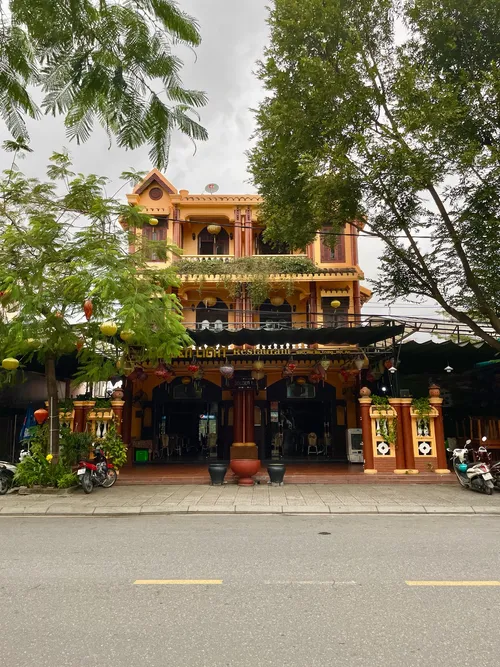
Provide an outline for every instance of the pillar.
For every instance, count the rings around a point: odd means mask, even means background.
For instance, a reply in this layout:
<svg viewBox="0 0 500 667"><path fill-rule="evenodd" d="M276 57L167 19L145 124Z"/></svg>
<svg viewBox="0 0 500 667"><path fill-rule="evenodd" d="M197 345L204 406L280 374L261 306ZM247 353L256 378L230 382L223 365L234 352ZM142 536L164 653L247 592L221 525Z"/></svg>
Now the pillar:
<svg viewBox="0 0 500 667"><path fill-rule="evenodd" d="M246 390L244 399L245 401L245 435L244 440L247 446L250 445L255 445L254 426L254 390Z"/></svg>
<svg viewBox="0 0 500 667"><path fill-rule="evenodd" d="M406 474L405 458L403 425L402 418L401 399L396 399L390 398L389 402L397 414L397 425L396 460L396 469L394 470L395 474Z"/></svg>
<svg viewBox="0 0 500 667"><path fill-rule="evenodd" d="M372 399L368 397L363 397L359 399L361 418L361 424L363 443L364 471L365 474L376 474L377 472L374 466L373 444L370 411Z"/></svg>
<svg viewBox="0 0 500 667"><path fill-rule="evenodd" d="M310 310L309 315L310 326L314 329L317 324L318 320L318 307L317 300L316 283L311 280L309 290L310 288L309 306Z"/></svg>
<svg viewBox="0 0 500 667"><path fill-rule="evenodd" d="M133 396L132 383L125 378L123 383L124 393L124 405L122 411L122 433L121 433L123 441L127 446L127 465L132 465L133 461L133 451L131 445L132 418L133 416Z"/></svg>
<svg viewBox="0 0 500 667"><path fill-rule="evenodd" d="M181 224L179 221L180 215L180 211L178 207L175 207L174 209L172 237L173 243L179 247L181 247Z"/></svg>
<svg viewBox="0 0 500 667"><path fill-rule="evenodd" d="M244 256L253 256L253 249L252 245L253 239L252 216L251 208L247 207L245 214L245 239L244 243L245 249Z"/></svg>
<svg viewBox="0 0 500 667"><path fill-rule="evenodd" d="M438 416L434 420L435 441L437 460L437 465L435 472L439 474L449 474L450 472L447 466L446 452L444 434L443 411L442 407L443 399L439 397L431 397L429 401L432 407L438 412Z"/></svg>
<svg viewBox="0 0 500 667"><path fill-rule="evenodd" d="M123 429L123 412L125 401L121 400L112 400L111 405L115 418L115 425L117 433L122 437Z"/></svg>
<svg viewBox="0 0 500 667"><path fill-rule="evenodd" d="M241 216L240 208L236 208L234 214L234 257L238 258L242 256L242 239Z"/></svg>
<svg viewBox="0 0 500 667"><path fill-rule="evenodd" d="M415 459L413 445L412 420L410 411L411 409L412 398L400 399L401 417L402 422L405 462L405 466L408 473L418 474L418 470L415 469Z"/></svg>
<svg viewBox="0 0 500 667"><path fill-rule="evenodd" d="M254 399L253 390L236 390L233 395L234 396L233 409L233 444L231 448L230 455L230 459L258 459L258 448L254 441Z"/></svg>
<svg viewBox="0 0 500 667"><path fill-rule="evenodd" d="M85 401L74 401L74 409L75 411L73 427L74 432L84 432L85 428Z"/></svg>
<svg viewBox="0 0 500 667"><path fill-rule="evenodd" d="M360 315L361 311L360 285L358 280L353 282L353 306L355 315ZM357 320L356 322L358 325L359 323Z"/></svg>

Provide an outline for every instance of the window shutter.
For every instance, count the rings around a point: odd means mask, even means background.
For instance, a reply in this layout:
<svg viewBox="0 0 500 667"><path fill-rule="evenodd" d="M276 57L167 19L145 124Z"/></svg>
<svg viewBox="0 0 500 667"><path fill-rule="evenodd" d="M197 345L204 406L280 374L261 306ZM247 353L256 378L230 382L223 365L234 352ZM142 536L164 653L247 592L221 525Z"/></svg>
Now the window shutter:
<svg viewBox="0 0 500 667"><path fill-rule="evenodd" d="M345 237L343 234L337 238L337 243L333 251L324 241L322 236L321 240L321 263L341 263L345 262ZM330 227L323 227L321 232L330 232L332 228Z"/></svg>

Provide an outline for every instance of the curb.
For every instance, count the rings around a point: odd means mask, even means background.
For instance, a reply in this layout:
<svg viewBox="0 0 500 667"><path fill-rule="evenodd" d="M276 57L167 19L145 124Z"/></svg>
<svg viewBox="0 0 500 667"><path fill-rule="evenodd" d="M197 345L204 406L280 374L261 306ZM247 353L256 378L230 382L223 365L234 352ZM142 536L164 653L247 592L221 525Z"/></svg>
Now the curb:
<svg viewBox="0 0 500 667"><path fill-rule="evenodd" d="M413 516L417 515L434 516L496 516L500 515L500 507L489 507L475 508L471 506L452 507L440 506L413 506L409 507L399 506L378 506L327 507L323 510L315 507L258 506L241 506L221 507L204 507L194 506L178 508L156 509L140 507L118 508L114 512L113 508L97 507L73 511L69 508L58 508L53 506L35 511L31 507L25 511L20 511L16 508L3 508L0 512L0 517L20 518L25 517L92 517L117 518L135 516L205 515L247 515L320 516L362 515L367 516Z"/></svg>

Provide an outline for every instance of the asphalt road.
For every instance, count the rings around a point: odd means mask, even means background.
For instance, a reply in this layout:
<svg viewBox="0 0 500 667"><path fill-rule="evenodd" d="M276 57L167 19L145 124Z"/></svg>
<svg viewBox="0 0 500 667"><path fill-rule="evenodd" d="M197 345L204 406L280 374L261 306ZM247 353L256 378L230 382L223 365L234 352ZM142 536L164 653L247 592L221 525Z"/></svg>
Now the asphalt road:
<svg viewBox="0 0 500 667"><path fill-rule="evenodd" d="M0 662L7 667L161 667L231 667L250 666L309 667L337 665L372 667L488 665L498 664L498 632L500 617L500 586L409 586L406 581L500 581L500 523L496 517L368 516L164 516L119 518L0 518ZM183 580L184 584L136 584L137 580Z"/></svg>

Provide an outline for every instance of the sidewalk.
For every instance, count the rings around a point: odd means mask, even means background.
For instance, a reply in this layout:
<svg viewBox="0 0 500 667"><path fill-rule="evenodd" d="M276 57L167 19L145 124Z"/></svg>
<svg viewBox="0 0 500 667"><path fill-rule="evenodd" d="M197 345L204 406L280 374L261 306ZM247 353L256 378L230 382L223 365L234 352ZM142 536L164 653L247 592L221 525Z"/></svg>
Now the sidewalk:
<svg viewBox="0 0 500 667"><path fill-rule="evenodd" d="M97 488L91 495L84 495L82 489L59 495L34 494L23 496L13 493L0 497L0 516L61 515L86 516L90 515L109 516L184 513L305 514L348 514L352 513L389 514L500 514L500 492L488 496L462 489L459 485L405 485L401 486L376 484L368 485L334 484L289 484L282 487L273 487L269 485L257 485L253 487L193 485L178 485L125 486L118 484L110 489Z"/></svg>

